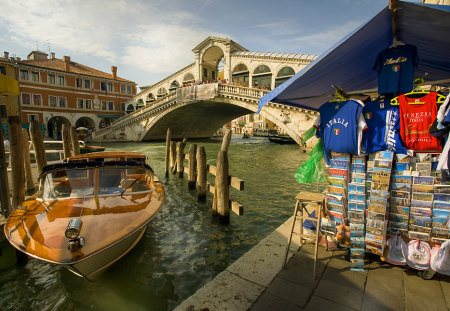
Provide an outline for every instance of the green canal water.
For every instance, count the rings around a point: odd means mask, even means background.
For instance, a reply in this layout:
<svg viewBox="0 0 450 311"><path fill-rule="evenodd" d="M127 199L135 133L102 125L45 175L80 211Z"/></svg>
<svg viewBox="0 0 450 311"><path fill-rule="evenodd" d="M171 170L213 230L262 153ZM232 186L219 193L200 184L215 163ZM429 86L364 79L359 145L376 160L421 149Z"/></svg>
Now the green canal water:
<svg viewBox="0 0 450 311"><path fill-rule="evenodd" d="M300 164L307 160L307 154L301 152L297 145L282 145L272 144L265 138L244 139L234 136L228 154L231 175L245 180L245 190L240 192L231 189L231 197L244 205L244 216L238 216L232 213L230 224L220 224L211 214L212 201L209 194L206 202L198 202L195 190L188 190L187 178L179 178L174 175L164 177L164 162L165 142L145 143L105 143L106 150L123 150L143 152L148 156L150 164L164 185L166 196L164 206L149 224L145 235L132 251L106 271L97 282L90 282L76 276L63 268L33 259L20 266L7 263L15 253L6 240L2 244L3 255L0 262L0 310L171 310L244 254L292 215L295 203L295 195L301 190L322 191L325 184L308 186L297 183L293 175ZM206 148L208 163L214 164L222 139L211 139L193 142Z"/></svg>

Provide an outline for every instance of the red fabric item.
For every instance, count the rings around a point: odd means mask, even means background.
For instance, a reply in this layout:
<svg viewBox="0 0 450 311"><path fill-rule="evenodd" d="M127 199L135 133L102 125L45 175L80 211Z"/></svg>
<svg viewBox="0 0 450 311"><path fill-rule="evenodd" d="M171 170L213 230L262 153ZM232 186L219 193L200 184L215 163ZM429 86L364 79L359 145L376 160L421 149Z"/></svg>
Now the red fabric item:
<svg viewBox="0 0 450 311"><path fill-rule="evenodd" d="M407 149L411 149L421 151L440 151L442 147L438 139L434 137L429 133L429 129L436 118L437 114L437 107L436 102L437 92L430 92L430 93L420 98L409 98L404 95L398 96L400 107L400 124L401 130L400 135ZM423 104L413 104L416 102L423 102Z"/></svg>

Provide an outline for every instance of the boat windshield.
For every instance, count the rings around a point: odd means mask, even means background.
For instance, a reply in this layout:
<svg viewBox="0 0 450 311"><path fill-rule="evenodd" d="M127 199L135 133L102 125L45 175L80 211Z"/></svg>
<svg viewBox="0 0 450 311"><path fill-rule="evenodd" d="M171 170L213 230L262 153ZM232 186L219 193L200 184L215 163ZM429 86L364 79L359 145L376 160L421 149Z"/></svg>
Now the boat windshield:
<svg viewBox="0 0 450 311"><path fill-rule="evenodd" d="M104 167L97 167L77 169L63 169L50 171L42 177L40 184L39 195L42 199L81 198L81 197L94 196L96 184L95 182L96 176L98 176L98 195L125 194L152 190L152 172L142 167ZM95 173L98 169L98 175Z"/></svg>
<svg viewBox="0 0 450 311"><path fill-rule="evenodd" d="M51 171L44 175L42 179L41 179L39 196L45 199L50 199L74 197L82 197L94 195L94 172L95 168L87 168L83 169L64 169Z"/></svg>
<svg viewBox="0 0 450 311"><path fill-rule="evenodd" d="M142 167L136 167L99 167L99 178L98 193L99 195L106 194L122 194L146 191L150 190L152 186L152 175L150 171Z"/></svg>

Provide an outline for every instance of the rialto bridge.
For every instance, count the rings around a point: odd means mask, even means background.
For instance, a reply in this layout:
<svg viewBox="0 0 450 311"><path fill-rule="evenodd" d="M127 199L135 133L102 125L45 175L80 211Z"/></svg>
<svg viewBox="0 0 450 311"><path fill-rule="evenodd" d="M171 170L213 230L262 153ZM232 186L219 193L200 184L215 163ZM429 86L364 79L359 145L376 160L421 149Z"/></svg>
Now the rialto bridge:
<svg viewBox="0 0 450 311"><path fill-rule="evenodd" d="M93 135L93 139L123 139L135 141L161 140L165 138L167 127L170 127L175 138L199 138L210 137L225 124L238 117L256 112L259 98L272 89L284 82L315 59L316 55L251 52L229 39L209 36L192 50L196 61L155 84L150 86L141 87L141 92L124 104L129 114L117 120L109 127L95 131ZM270 104L261 111L261 116L273 122L298 142L300 134L311 126L315 119L314 112L276 104ZM179 94L199 83L215 86L215 93L205 97L183 98ZM210 83L220 80L225 83Z"/></svg>

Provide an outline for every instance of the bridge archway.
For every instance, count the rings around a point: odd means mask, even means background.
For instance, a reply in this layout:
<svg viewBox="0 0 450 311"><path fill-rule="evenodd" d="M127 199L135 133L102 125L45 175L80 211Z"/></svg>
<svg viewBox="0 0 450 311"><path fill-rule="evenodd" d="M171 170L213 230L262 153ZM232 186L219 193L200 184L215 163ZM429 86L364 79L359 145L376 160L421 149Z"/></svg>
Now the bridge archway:
<svg viewBox="0 0 450 311"><path fill-rule="evenodd" d="M182 82L187 84L195 81L195 78L193 74L192 73L188 73L184 75Z"/></svg>
<svg viewBox="0 0 450 311"><path fill-rule="evenodd" d="M241 63L235 66L232 71L232 83L236 85L248 87L249 85L249 71L248 67L245 64Z"/></svg>
<svg viewBox="0 0 450 311"><path fill-rule="evenodd" d="M275 87L279 86L281 84L286 81L294 75L295 75L295 71L292 67L286 66L284 66L279 70L275 79Z"/></svg>
<svg viewBox="0 0 450 311"><path fill-rule="evenodd" d="M94 120L88 117L81 117L75 122L75 126L76 128L83 127L93 130L95 129L95 124Z"/></svg>
<svg viewBox="0 0 450 311"><path fill-rule="evenodd" d="M201 76L203 82L209 81L213 81L217 80L219 73L219 64L224 57L224 51L218 46L212 46L205 50L202 56L201 65Z"/></svg>
<svg viewBox="0 0 450 311"><path fill-rule="evenodd" d="M47 123L47 133L48 137L57 140L62 140L62 136L61 132L62 124L65 124L69 126L71 125L70 121L66 118L62 116L54 116L49 119Z"/></svg>
<svg viewBox="0 0 450 311"><path fill-rule="evenodd" d="M175 80L170 84L169 91L170 93L175 92L178 87L180 87L180 84Z"/></svg>

